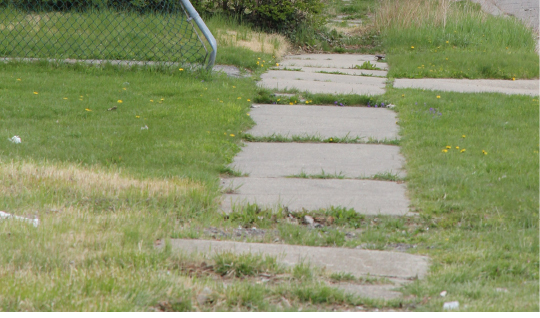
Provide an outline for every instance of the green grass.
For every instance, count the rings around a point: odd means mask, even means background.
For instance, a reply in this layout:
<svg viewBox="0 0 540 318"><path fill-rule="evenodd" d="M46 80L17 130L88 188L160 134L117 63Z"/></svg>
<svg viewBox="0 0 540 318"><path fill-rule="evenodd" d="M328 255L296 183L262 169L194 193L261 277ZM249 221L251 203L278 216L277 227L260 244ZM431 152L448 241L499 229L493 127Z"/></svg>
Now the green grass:
<svg viewBox="0 0 540 318"><path fill-rule="evenodd" d="M381 140L370 137L366 138L362 137L335 137L323 138L317 135L311 136L300 136L296 135L290 136L277 135L275 134L268 136L253 136L247 133L242 134L243 139L250 142L295 142L318 143L349 143L372 144L400 145L398 144L400 143L399 139L385 139L387 138Z"/></svg>
<svg viewBox="0 0 540 318"><path fill-rule="evenodd" d="M427 310L440 310L442 300L435 297L441 290L447 290L452 300L457 300L470 311L485 310L503 311L512 310L538 311L538 190L539 144L538 97L512 96L501 94L465 94L442 92L424 92L417 90L389 90L386 97L397 102L402 136L401 145L406 161L408 187L413 206L425 217L432 218L436 224L431 226L428 235L423 235L427 245L434 248L418 250L432 257L432 268L429 276L405 289L421 298L432 297L423 308ZM429 108L434 108L443 115L434 117ZM498 293L495 288L508 288L509 293Z"/></svg>
<svg viewBox="0 0 540 318"><path fill-rule="evenodd" d="M16 64L0 65L2 70L1 77L0 117L3 122L0 133L3 137L1 155L5 158L31 158L37 161L42 160L62 161L91 166L96 165L118 169L144 177L161 177L182 176L200 180L212 180L216 172L221 172L224 164L230 162L239 148L237 143L242 132L253 123L247 114L255 85L249 79L233 80L225 77L213 78L203 73L191 73L177 70L171 73L123 70L114 68L99 69L85 66L62 67ZM18 145L10 144L6 139L18 134L24 142ZM114 106L118 108L113 111L106 110Z"/></svg>
<svg viewBox="0 0 540 318"><path fill-rule="evenodd" d="M355 69L375 70L380 70L382 69L378 67L373 64L372 65L370 61L365 61L363 64L359 65L355 65Z"/></svg>
<svg viewBox="0 0 540 318"><path fill-rule="evenodd" d="M468 2L449 2L447 10L441 2L419 0L411 1L407 5L388 0L382 5L383 9L377 13L377 22L382 32L383 44L387 53L387 61L389 65L389 77L400 78L400 77L415 78L427 77L432 78L496 78L507 79L518 78L522 79L539 78L539 63L533 31L514 18L494 17L482 12L479 5ZM397 4L401 8L399 17L391 4Z"/></svg>

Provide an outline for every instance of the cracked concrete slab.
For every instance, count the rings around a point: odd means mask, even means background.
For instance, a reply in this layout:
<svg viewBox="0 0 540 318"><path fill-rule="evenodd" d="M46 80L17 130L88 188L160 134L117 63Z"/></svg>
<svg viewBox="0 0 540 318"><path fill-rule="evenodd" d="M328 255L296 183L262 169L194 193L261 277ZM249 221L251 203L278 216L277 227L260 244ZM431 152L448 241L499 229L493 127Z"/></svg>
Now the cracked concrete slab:
<svg viewBox="0 0 540 318"><path fill-rule="evenodd" d="M311 67L334 68L353 68L357 65L361 65L365 62L369 61L373 65L384 70L388 69L387 63L377 62L377 58L373 55L347 54L303 54L301 55L291 55L286 57L280 64L281 66L290 67Z"/></svg>
<svg viewBox="0 0 540 318"><path fill-rule="evenodd" d="M318 73L296 72L277 70L271 70L261 76L261 81L257 83L259 86L275 90L292 89L314 93L345 94L380 95L385 93L386 78L357 76Z"/></svg>
<svg viewBox="0 0 540 318"><path fill-rule="evenodd" d="M381 95L385 93L385 89L383 87L379 87L372 85L351 84L347 83L326 82L307 80L287 80L276 78L268 78L270 79L265 79L257 84L261 87L274 90L296 89L302 92L329 94L352 94L373 96L376 95Z"/></svg>
<svg viewBox="0 0 540 318"><path fill-rule="evenodd" d="M345 73L341 75L365 76L371 76L386 77L388 72L383 70L369 70L359 69L337 68L327 68L305 67L301 67L299 71L294 71L289 68L289 69L285 71L292 72L303 72L307 73L328 72L334 72ZM280 66L279 69L285 70L287 68Z"/></svg>
<svg viewBox="0 0 540 318"><path fill-rule="evenodd" d="M413 88L433 90L448 91L466 93L473 93L488 92L510 94L516 94L538 96L539 94L539 80L517 80L513 81L509 80L478 79L479 80L459 79L446 79L425 78L421 79L395 79L393 86L395 88Z"/></svg>
<svg viewBox="0 0 540 318"><path fill-rule="evenodd" d="M185 239L170 239L172 249L188 254L199 253L209 256L224 252L261 254L275 257L285 265L292 266L302 263L308 263L313 266L322 267L331 272L346 272L358 277L367 275L408 279L422 278L426 275L429 265L427 256L415 255L397 252L379 251L348 248L303 246L279 244L249 243L229 241L197 240Z"/></svg>
<svg viewBox="0 0 540 318"><path fill-rule="evenodd" d="M241 206L249 203L276 210L281 206L286 206L292 211L327 209L333 206L338 207L352 208L360 214L373 215L392 215L401 216L409 213L409 201L405 194L406 188L404 184L394 182L367 180L341 179L315 179L293 178L268 178L242 177L240 178L229 178L221 180L221 186L227 194L223 194L221 208L226 213L233 211L234 207Z"/></svg>
<svg viewBox="0 0 540 318"><path fill-rule="evenodd" d="M364 139L371 138L379 140L388 139L398 139L398 127L396 123L396 114L392 110L381 108L355 107L323 106L313 105L308 106L300 105L272 105L254 104L250 114L256 125L246 133L259 137L275 135L289 136L318 136L322 138L343 138L348 137L352 138L359 137Z"/></svg>
<svg viewBox="0 0 540 318"><path fill-rule="evenodd" d="M362 144L295 143L246 143L245 147L236 156L230 167L244 173L248 173L250 177L284 177L298 174L302 172L308 174L321 174L321 173L341 175L350 178L374 176L375 174L389 172L404 178L405 172L401 169L404 161L397 146Z"/></svg>

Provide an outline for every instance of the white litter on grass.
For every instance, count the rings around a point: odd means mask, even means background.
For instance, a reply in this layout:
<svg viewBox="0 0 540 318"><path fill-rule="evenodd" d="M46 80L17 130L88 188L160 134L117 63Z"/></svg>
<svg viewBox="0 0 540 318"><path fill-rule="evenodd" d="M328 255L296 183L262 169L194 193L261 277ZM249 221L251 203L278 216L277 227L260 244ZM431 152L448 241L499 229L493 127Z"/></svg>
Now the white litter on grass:
<svg viewBox="0 0 540 318"><path fill-rule="evenodd" d="M445 302L443 305L443 310L455 310L459 309L459 302L457 301L454 301L450 302Z"/></svg>
<svg viewBox="0 0 540 318"><path fill-rule="evenodd" d="M141 127L141 130L148 130L148 126L146 125L143 127Z"/></svg>
<svg viewBox="0 0 540 318"><path fill-rule="evenodd" d="M34 225L34 227L37 227L39 224L39 219L32 219L16 216L10 214L2 211L0 211L0 219L16 219L26 221Z"/></svg>
<svg viewBox="0 0 540 318"><path fill-rule="evenodd" d="M17 144L21 143L21 139L20 137L15 135L16 136L11 137L13 138L8 138L8 140L16 144Z"/></svg>
<svg viewBox="0 0 540 318"><path fill-rule="evenodd" d="M442 291L440 294L441 297L445 297L447 295L447 291Z"/></svg>

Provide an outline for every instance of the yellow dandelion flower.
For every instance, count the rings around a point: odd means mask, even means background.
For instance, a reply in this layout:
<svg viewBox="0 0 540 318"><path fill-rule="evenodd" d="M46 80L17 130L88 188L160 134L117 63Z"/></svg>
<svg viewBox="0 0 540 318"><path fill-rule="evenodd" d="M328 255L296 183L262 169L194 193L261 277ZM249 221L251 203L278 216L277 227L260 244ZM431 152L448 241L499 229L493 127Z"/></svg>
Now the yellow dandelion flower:
<svg viewBox="0 0 540 318"><path fill-rule="evenodd" d="M123 90L126 90L125 86L124 88L123 86Z"/></svg>
<svg viewBox="0 0 540 318"><path fill-rule="evenodd" d="M85 110L89 112L93 111L87 108Z"/></svg>
<svg viewBox="0 0 540 318"><path fill-rule="evenodd" d="M512 80L515 81L515 77L513 77Z"/></svg>
<svg viewBox="0 0 540 318"><path fill-rule="evenodd" d="M460 152L461 153L465 152L467 150L465 149L461 149Z"/></svg>
<svg viewBox="0 0 540 318"><path fill-rule="evenodd" d="M277 99L278 103L280 100L281 99Z"/></svg>
<svg viewBox="0 0 540 318"><path fill-rule="evenodd" d="M138 115L134 116L137 118L140 118L140 116Z"/></svg>
<svg viewBox="0 0 540 318"><path fill-rule="evenodd" d="M232 137L236 136L234 134L230 134L231 138Z"/></svg>
<svg viewBox="0 0 540 318"><path fill-rule="evenodd" d="M309 104L309 101L305 101L306 104Z"/></svg>
<svg viewBox="0 0 540 318"><path fill-rule="evenodd" d="M159 100L164 101L164 99L162 98Z"/></svg>
<svg viewBox="0 0 540 318"><path fill-rule="evenodd" d="M118 100L117 103L123 103L123 101L122 100Z"/></svg>
<svg viewBox="0 0 540 318"><path fill-rule="evenodd" d="M65 97L62 99L66 100L69 98Z"/></svg>
<svg viewBox="0 0 540 318"><path fill-rule="evenodd" d="M290 101L289 105L293 105L292 101L291 103Z"/></svg>
<svg viewBox="0 0 540 318"><path fill-rule="evenodd" d="M441 98L440 95L437 95L436 98L439 99Z"/></svg>
<svg viewBox="0 0 540 318"><path fill-rule="evenodd" d="M279 67L279 63L276 63L276 66Z"/></svg>
<svg viewBox="0 0 540 318"><path fill-rule="evenodd" d="M183 68L179 68L179 71L184 71L184 69Z"/></svg>
<svg viewBox="0 0 540 318"><path fill-rule="evenodd" d="M150 100L150 102L154 102L154 100Z"/></svg>
<svg viewBox="0 0 540 318"><path fill-rule="evenodd" d="M462 135L462 138L466 138L466 135Z"/></svg>
<svg viewBox="0 0 540 318"><path fill-rule="evenodd" d="M241 99L241 97L236 98L239 99Z"/></svg>
<svg viewBox="0 0 540 318"><path fill-rule="evenodd" d="M450 41L446 41L447 45L449 42Z"/></svg>
<svg viewBox="0 0 540 318"><path fill-rule="evenodd" d="M17 81L21 81L21 79L19 78L17 78Z"/></svg>
<svg viewBox="0 0 540 318"><path fill-rule="evenodd" d="M447 153L449 151L447 149L443 149L442 151L443 153Z"/></svg>
<svg viewBox="0 0 540 318"><path fill-rule="evenodd" d="M234 88L236 88L236 86L231 86Z"/></svg>
<svg viewBox="0 0 540 318"><path fill-rule="evenodd" d="M451 149L451 146L446 146L446 149Z"/></svg>
<svg viewBox="0 0 540 318"><path fill-rule="evenodd" d="M483 150L482 149L482 153L485 155L489 154L488 153L487 151Z"/></svg>
<svg viewBox="0 0 540 318"><path fill-rule="evenodd" d="M458 146L454 147L457 149L460 149L460 147Z"/></svg>
<svg viewBox="0 0 540 318"><path fill-rule="evenodd" d="M402 94L402 97L406 96L404 95L406 94Z"/></svg>
<svg viewBox="0 0 540 318"><path fill-rule="evenodd" d="M32 93L36 95L39 93L35 91Z"/></svg>
<svg viewBox="0 0 540 318"><path fill-rule="evenodd" d="M263 63L262 65L261 63L261 67L264 67Z"/></svg>
<svg viewBox="0 0 540 318"><path fill-rule="evenodd" d="M260 60L260 57L257 59Z"/></svg>
<svg viewBox="0 0 540 318"><path fill-rule="evenodd" d="M252 100L248 99L246 100L249 102Z"/></svg>
<svg viewBox="0 0 540 318"><path fill-rule="evenodd" d="M249 112L248 114L247 112L247 116L250 116Z"/></svg>
<svg viewBox="0 0 540 318"><path fill-rule="evenodd" d="M411 49L414 49L414 46L411 46Z"/></svg>

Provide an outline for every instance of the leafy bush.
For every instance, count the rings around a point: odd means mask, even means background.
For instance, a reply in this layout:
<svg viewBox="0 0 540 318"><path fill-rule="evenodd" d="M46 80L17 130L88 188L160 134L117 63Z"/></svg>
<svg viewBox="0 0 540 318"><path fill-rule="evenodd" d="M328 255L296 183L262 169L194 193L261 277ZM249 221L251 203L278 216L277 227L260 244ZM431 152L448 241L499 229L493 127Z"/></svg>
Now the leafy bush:
<svg viewBox="0 0 540 318"><path fill-rule="evenodd" d="M301 24L306 24L317 27L324 23L323 18L319 15L322 11L323 5L320 0L217 0L192 0L191 2L199 12L212 13L222 13L236 17L241 20L246 21L265 30L272 30L286 33L298 28Z"/></svg>

